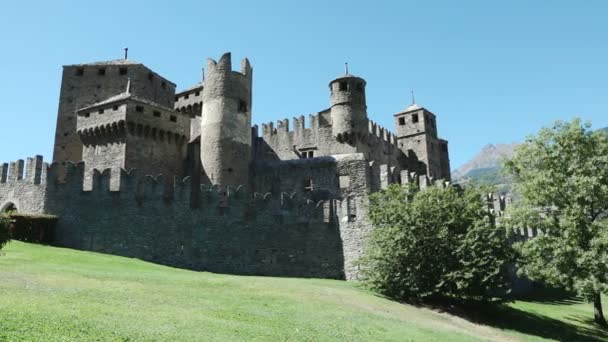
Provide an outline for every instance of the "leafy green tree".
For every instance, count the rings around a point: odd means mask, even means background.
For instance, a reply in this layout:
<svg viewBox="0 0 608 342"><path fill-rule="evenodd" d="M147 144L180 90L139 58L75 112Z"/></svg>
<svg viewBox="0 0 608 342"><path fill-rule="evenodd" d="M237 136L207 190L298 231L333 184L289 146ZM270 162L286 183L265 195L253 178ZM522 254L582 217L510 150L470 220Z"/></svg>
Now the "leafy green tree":
<svg viewBox="0 0 608 342"><path fill-rule="evenodd" d="M414 187L404 187L393 185L370 196L370 217L375 227L365 256L362 260L363 273L370 288L385 295L402 300L419 300L433 296L470 297L483 298L507 289L508 281L507 265L512 257L511 249L503 231L494 226L488 212L486 203L483 199L486 191L480 188L466 188L462 191L452 187L445 188L431 187L419 191Z"/></svg>
<svg viewBox="0 0 608 342"><path fill-rule="evenodd" d="M601 295L608 290L608 223L606 219L608 212L608 141L602 133L590 131L590 124L582 125L578 118L570 122L557 122L552 128L544 128L535 136L530 137L516 151L513 157L505 163L505 168L513 177L515 189L521 196L521 201L511 212L506 222L514 228L533 228L539 230L540 236L518 244L517 248L521 253L524 263L519 267L528 277L575 291L594 303L595 320L598 324L606 325L602 310Z"/></svg>
<svg viewBox="0 0 608 342"><path fill-rule="evenodd" d="M9 226L12 221L8 215L4 214L0 214L0 249L2 249L6 243L10 240L9 227Z"/></svg>

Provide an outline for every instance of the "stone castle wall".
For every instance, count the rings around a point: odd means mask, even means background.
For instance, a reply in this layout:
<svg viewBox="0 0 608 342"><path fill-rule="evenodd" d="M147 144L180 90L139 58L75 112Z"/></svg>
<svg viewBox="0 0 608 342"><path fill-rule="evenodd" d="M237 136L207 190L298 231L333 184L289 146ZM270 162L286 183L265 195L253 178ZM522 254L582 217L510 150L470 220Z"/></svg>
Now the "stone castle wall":
<svg viewBox="0 0 608 342"><path fill-rule="evenodd" d="M224 273L331 278L343 279L356 277L356 260L359 254L349 249L346 253L343 246L356 246L358 241L363 241L364 230L357 231L361 225L368 226L364 216L353 217L362 201L352 199L365 191L367 162L360 156L338 158L333 169L343 173L354 172L348 187L344 189L344 200L328 196L319 201L312 192L248 193L244 187L231 188L194 186L189 178L182 179L145 176L136 170L130 172L109 170L93 172L91 188L83 191L83 183L86 177L84 163L62 165L55 163L48 165L43 163L41 157L30 158L25 176L17 170L23 170L23 161L11 163L10 172L7 164L3 164L0 182L0 209L12 203L20 211L52 214L59 217L55 245L131 257L178 267Z"/></svg>

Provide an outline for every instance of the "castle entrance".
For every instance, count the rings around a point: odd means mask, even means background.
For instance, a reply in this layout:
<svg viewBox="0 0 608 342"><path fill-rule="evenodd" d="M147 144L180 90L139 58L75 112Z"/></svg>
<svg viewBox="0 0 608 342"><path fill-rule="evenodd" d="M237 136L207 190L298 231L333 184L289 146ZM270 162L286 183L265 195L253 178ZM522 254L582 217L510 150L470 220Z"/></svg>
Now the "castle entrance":
<svg viewBox="0 0 608 342"><path fill-rule="evenodd" d="M7 202L0 210L0 213L4 213L11 212L15 211L16 212L18 210L15 204L11 202Z"/></svg>

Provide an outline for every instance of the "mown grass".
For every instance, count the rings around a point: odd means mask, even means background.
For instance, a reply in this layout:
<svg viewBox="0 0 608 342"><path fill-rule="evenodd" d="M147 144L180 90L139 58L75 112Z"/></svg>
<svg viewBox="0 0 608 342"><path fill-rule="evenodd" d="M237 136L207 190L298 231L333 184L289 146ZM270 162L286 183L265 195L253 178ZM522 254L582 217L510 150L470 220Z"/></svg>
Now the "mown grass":
<svg viewBox="0 0 608 342"><path fill-rule="evenodd" d="M248 340L267 341L284 340L303 341L464 341L487 340L501 341L558 339L562 336L593 340L607 337L590 323L591 306L575 300L562 302L517 301L507 305L487 305L450 313L398 303L374 295L349 282L329 280L232 276L175 269L127 258L23 243L14 241L0 251L0 307L0 341L237 341Z"/></svg>

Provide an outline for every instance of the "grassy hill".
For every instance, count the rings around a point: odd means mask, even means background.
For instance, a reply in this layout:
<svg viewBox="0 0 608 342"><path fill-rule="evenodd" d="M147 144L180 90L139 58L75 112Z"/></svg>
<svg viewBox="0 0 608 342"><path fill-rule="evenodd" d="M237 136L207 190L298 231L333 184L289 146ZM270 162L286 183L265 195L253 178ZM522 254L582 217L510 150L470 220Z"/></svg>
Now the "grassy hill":
<svg viewBox="0 0 608 342"><path fill-rule="evenodd" d="M572 299L558 301L534 300L463 308L449 307L450 314L432 309L401 304L370 294L351 282L311 279L231 276L175 269L126 258L73 250L11 242L0 254L0 341L140 341L237 341L248 340L271 341L277 340L310 341L473 341L477 340L506 341L559 339L574 340L600 340L608 338L608 333L595 328L590 322L592 311L591 305Z"/></svg>

